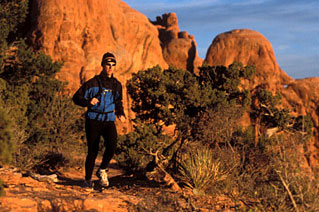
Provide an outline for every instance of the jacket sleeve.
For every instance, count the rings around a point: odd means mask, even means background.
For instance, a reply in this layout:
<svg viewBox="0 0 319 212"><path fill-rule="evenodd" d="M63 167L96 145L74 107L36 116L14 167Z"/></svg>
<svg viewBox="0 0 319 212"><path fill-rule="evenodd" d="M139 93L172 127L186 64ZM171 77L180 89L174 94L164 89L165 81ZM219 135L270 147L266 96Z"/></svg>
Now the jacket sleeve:
<svg viewBox="0 0 319 212"><path fill-rule="evenodd" d="M87 89L87 83L84 83L76 92L73 96L73 98L72 99L75 104L83 107L87 107L91 105L90 102L92 100L84 97L85 93L85 92Z"/></svg>
<svg viewBox="0 0 319 212"><path fill-rule="evenodd" d="M122 99L123 101L122 92L122 86L120 82L118 82L116 88L117 86L117 94L115 100L115 112L116 116L121 116L121 115L125 116L124 110L123 107L123 103Z"/></svg>

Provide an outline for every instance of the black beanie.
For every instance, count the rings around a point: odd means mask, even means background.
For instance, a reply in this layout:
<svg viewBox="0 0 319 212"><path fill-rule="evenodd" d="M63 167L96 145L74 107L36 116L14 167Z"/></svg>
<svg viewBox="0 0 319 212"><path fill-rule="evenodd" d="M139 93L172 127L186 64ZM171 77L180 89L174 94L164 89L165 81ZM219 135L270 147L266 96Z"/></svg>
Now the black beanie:
<svg viewBox="0 0 319 212"><path fill-rule="evenodd" d="M104 63L107 62L114 62L116 65L116 59L114 55L112 53L108 52L104 54L101 62L102 67Z"/></svg>

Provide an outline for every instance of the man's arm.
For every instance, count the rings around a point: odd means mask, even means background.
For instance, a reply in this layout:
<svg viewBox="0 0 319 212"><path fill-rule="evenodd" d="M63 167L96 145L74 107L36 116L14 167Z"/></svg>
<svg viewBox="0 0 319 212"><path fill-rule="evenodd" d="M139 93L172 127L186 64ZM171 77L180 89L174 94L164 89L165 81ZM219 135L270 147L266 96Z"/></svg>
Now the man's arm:
<svg viewBox="0 0 319 212"><path fill-rule="evenodd" d="M86 84L83 84L76 92L73 96L73 98L72 99L75 104L83 107L87 107L91 105L91 101L94 99L89 99L84 97L86 89Z"/></svg>
<svg viewBox="0 0 319 212"><path fill-rule="evenodd" d="M122 95L122 86L120 82L118 82L117 89L117 98L115 98L115 112L116 116L117 116L121 119L122 119L121 122L124 118L125 121L125 115L123 106ZM122 118L120 117L124 117Z"/></svg>

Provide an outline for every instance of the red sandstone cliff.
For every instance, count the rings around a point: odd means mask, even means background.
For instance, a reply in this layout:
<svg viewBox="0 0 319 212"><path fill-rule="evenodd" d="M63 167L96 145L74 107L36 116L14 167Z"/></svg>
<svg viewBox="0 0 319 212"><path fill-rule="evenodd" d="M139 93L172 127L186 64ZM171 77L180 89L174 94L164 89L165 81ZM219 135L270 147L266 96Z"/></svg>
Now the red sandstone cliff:
<svg viewBox="0 0 319 212"><path fill-rule="evenodd" d="M143 14L131 8L125 3L119 0L33 0L31 14L33 21L32 37L35 46L51 56L54 59L65 63L58 77L63 80L68 81L72 90L77 89L81 81L86 80L90 78L101 71L100 63L103 53L109 51L114 53L118 59L117 76L122 80L126 79L127 75L142 69L148 68L158 64L164 67L168 67L162 56L160 44L158 37L158 31Z"/></svg>

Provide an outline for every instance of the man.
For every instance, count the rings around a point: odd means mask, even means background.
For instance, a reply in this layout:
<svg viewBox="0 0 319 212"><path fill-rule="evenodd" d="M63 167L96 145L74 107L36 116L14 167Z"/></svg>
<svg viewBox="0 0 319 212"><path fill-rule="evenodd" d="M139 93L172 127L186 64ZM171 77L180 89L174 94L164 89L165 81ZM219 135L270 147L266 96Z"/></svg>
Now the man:
<svg viewBox="0 0 319 212"><path fill-rule="evenodd" d="M102 161L99 168L96 173L97 176L101 185L105 187L109 185L109 182L107 176L108 166L115 152L117 144L117 133L114 121L116 116L123 122L125 121L125 117L122 100L122 84L112 75L116 65L116 57L111 53L108 52L103 55L101 65L103 69L100 74L85 82L74 95L73 98L74 103L80 106L88 108L86 113L85 126L88 149L88 151L85 163L85 179L84 183L86 187L92 188L92 182L91 180L96 158L98 154L99 148L100 136L103 136L104 140L105 150Z"/></svg>

